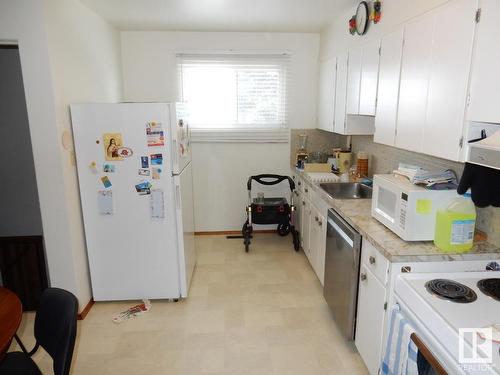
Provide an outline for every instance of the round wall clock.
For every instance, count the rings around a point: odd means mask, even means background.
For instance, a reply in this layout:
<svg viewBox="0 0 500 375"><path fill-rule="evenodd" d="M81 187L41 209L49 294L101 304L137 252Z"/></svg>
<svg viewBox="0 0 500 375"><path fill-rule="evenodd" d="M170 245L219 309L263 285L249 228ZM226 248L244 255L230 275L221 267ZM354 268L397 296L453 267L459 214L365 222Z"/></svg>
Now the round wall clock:
<svg viewBox="0 0 500 375"><path fill-rule="evenodd" d="M361 1L358 6L356 12L355 19L356 33L359 35L363 35L367 32L368 26L368 22L369 14L368 5L366 1Z"/></svg>

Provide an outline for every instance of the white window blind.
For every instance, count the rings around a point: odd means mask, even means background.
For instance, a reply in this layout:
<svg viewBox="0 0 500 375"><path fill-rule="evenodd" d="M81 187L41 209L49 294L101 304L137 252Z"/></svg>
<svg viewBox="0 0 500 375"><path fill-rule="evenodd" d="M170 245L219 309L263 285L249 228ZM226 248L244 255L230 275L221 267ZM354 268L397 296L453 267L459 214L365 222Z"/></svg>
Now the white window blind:
<svg viewBox="0 0 500 375"><path fill-rule="evenodd" d="M191 127L194 141L243 141L247 140L277 142L288 140L287 121L287 88L289 76L289 55L283 54L179 54L178 57L182 98L189 106Z"/></svg>

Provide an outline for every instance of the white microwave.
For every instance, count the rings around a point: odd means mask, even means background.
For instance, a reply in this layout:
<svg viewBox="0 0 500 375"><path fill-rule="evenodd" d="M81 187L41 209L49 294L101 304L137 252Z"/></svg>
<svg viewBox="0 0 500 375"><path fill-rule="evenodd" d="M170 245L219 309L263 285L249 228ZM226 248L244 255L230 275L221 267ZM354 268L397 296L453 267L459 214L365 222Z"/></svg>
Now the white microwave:
<svg viewBox="0 0 500 375"><path fill-rule="evenodd" d="M447 207L452 199L458 196L456 190L432 190L412 184L409 180L402 176L387 174L387 175L374 175L372 199L372 207L371 212L373 217L379 221L395 233L405 241L420 241L433 240L434 238L436 215L438 209Z"/></svg>

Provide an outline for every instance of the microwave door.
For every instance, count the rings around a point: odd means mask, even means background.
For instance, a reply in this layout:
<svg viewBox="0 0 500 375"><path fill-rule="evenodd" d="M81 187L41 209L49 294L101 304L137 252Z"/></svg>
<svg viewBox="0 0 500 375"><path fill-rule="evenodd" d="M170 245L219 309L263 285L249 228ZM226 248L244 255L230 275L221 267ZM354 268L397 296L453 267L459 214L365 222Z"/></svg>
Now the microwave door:
<svg viewBox="0 0 500 375"><path fill-rule="evenodd" d="M395 223L397 210L398 198L398 194L392 191L381 186L379 186L378 191L376 195L376 206L375 211L391 223Z"/></svg>

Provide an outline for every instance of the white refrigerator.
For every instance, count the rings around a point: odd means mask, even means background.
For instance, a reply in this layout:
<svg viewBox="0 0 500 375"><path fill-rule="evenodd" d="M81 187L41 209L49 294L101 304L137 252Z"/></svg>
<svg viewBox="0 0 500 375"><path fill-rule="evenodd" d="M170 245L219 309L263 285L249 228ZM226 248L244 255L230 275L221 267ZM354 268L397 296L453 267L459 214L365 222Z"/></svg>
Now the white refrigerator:
<svg viewBox="0 0 500 375"><path fill-rule="evenodd" d="M80 194L93 296L96 301L139 299L159 299L187 297L196 259L194 239L193 185L192 176L189 131L183 105L179 103L121 103L117 104L71 104L71 112Z"/></svg>

